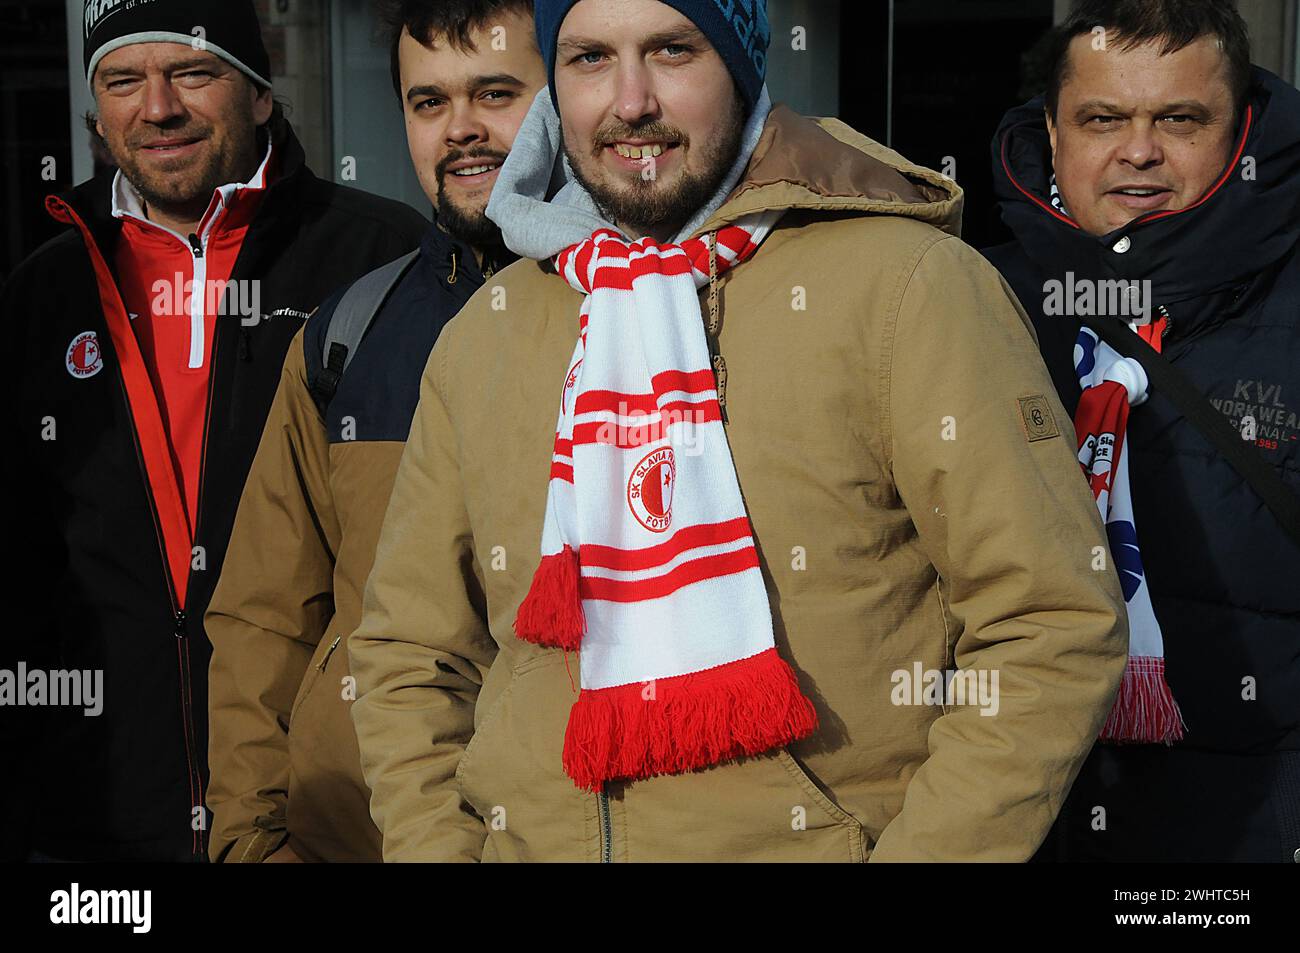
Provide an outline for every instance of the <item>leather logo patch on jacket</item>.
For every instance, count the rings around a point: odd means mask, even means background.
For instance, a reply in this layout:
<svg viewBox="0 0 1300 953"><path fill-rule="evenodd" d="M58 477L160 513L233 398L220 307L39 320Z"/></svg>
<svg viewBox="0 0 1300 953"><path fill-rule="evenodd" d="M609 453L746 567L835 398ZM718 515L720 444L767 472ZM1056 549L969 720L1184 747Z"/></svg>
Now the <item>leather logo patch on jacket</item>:
<svg viewBox="0 0 1300 953"><path fill-rule="evenodd" d="M1049 404L1043 395L1034 395L1020 398L1018 402L1022 421L1028 441L1033 442L1060 436L1060 431Z"/></svg>

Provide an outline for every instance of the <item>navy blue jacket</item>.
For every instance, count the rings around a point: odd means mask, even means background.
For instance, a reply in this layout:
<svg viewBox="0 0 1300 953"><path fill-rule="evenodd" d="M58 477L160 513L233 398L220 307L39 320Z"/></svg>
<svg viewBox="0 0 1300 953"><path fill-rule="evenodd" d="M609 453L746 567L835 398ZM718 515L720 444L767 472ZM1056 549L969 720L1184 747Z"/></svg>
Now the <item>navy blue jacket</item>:
<svg viewBox="0 0 1300 953"><path fill-rule="evenodd" d="M1176 214L1150 213L1103 237L1091 237L1050 208L1051 157L1041 98L1008 112L993 142L993 165L1002 214L1017 241L984 252L1015 290L1035 324L1044 358L1064 405L1072 414L1081 395L1072 360L1079 319L1043 314L1046 281L1067 279L1149 279L1155 306L1163 306L1171 319L1162 352L1238 430L1245 415L1256 420L1256 451L1300 494L1300 123L1300 91L1257 69L1249 114L1241 120L1230 165L1204 201ZM1208 752L1243 754L1300 750L1300 550L1238 473L1213 450L1204 436L1158 391L1129 418L1128 443L1135 513L1146 577L1165 642L1167 676L1188 730L1182 746Z"/></svg>
<svg viewBox="0 0 1300 953"><path fill-rule="evenodd" d="M330 443L344 442L343 422L348 417L351 429L347 441L406 441L418 401L420 382L428 357L442 330L485 281L470 246L445 232L436 222L426 230L419 244L420 254L395 287L363 337L324 414ZM309 381L315 382L322 371L325 338L335 310L349 285L332 294L307 321L303 342L305 363ZM486 251L484 264L489 274L506 266L517 257L503 248Z"/></svg>

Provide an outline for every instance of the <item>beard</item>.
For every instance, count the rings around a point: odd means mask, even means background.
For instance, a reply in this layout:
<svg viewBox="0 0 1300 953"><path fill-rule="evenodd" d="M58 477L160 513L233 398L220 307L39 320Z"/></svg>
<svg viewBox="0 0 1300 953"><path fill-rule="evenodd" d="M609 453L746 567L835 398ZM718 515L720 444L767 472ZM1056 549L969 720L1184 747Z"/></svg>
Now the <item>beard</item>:
<svg viewBox="0 0 1300 953"><path fill-rule="evenodd" d="M224 128L225 137L213 138L214 126L184 122L173 125L152 125L126 134L112 151L116 162L123 174L144 200L147 208L155 208L171 216L197 218L205 212L216 189L227 184L247 181L258 167L257 136L251 104L239 97L234 104ZM178 161L172 169L169 163L147 165L137 161L138 150L160 140L175 138L199 138L206 147L194 159Z"/></svg>
<svg viewBox="0 0 1300 953"><path fill-rule="evenodd" d="M440 161L435 171L438 185L437 221L445 230L472 247L481 248L504 245L501 230L486 214L486 198L480 208L466 208L456 203L447 192L446 185L447 167L450 163L467 158L484 158L504 163L507 154L485 149L477 150L451 152Z"/></svg>
<svg viewBox="0 0 1300 953"><path fill-rule="evenodd" d="M562 145L577 181L586 190L609 221L643 234L673 235L713 197L738 157L746 117L743 102L737 94L716 135L711 133L700 149L699 168L694 170L683 168L671 185L635 173L627 177L617 176L605 171L600 164L604 147L620 139L638 138L648 140L678 142L678 148L690 148L690 138L683 132L659 121L650 121L634 127L616 120L600 126L593 137L593 148L585 159L579 157L566 140Z"/></svg>

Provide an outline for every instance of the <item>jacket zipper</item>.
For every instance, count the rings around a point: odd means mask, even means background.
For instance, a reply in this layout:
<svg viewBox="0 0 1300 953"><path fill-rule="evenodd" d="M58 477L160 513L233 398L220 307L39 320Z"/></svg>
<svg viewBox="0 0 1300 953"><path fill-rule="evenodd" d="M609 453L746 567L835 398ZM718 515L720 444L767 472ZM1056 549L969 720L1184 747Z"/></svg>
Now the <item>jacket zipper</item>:
<svg viewBox="0 0 1300 953"><path fill-rule="evenodd" d="M603 790L597 793L600 823L601 863L612 863L612 823L610 811L610 805L608 793Z"/></svg>
<svg viewBox="0 0 1300 953"><path fill-rule="evenodd" d="M194 753L197 748L193 725L192 702L192 678L188 642L186 631L187 617L183 608L175 611L175 634L178 652L178 666L181 683L182 713L191 795L191 816L193 820L195 807L201 812L206 812L200 777L194 763ZM192 853L197 856L202 854L205 846L203 833L206 829L206 813L201 813L202 827L198 830L193 830Z"/></svg>
<svg viewBox="0 0 1300 953"><path fill-rule="evenodd" d="M204 358L205 332L206 276L206 262L203 242L197 234L191 232L188 236L188 243L192 258L192 289L190 301L190 348L188 367L193 370L202 367Z"/></svg>
<svg viewBox="0 0 1300 953"><path fill-rule="evenodd" d="M317 667L320 672L325 672L328 662L339 645L342 637L337 635L328 648L321 661Z"/></svg>
<svg viewBox="0 0 1300 953"><path fill-rule="evenodd" d="M186 747L187 778L191 791L191 818L194 807L203 807L202 783L194 763L195 740L192 722L192 698L188 659L188 641L185 634L186 614L179 604L179 598L171 571L165 536L132 412L132 402L120 367L116 375L124 405L127 409L133 447L155 530L156 539L162 563L163 575L173 619L173 633L177 641L184 738ZM64 203L60 203L72 223L82 230L93 258L97 251L93 237L78 216ZM192 841L192 851L195 856L201 856L204 849L204 838L200 832L193 830L191 819ZM125 314L125 306L119 294L117 301ZM212 383L209 379L209 413L210 409ZM205 420L204 444L206 454L206 437L207 425ZM202 492L202 475L200 481L200 500Z"/></svg>
<svg viewBox="0 0 1300 953"><path fill-rule="evenodd" d="M194 764L195 741L192 723L191 692L188 659L188 646L185 633L186 615L179 603L157 509L135 427L132 421L131 434L139 471L144 478L146 496L154 522L156 537L163 566L163 574L173 618L173 634L177 640L178 662L182 708L183 732L186 749L187 767L187 778L191 791L191 818L194 807L202 806L201 782ZM196 856L202 853L202 841L198 832L192 830L192 851ZM130 401L124 382L119 372L118 381L124 402L129 409Z"/></svg>
<svg viewBox="0 0 1300 953"><path fill-rule="evenodd" d="M205 850L206 815L205 800L201 778L195 765L193 752L197 751L192 704L192 671L189 661L189 641L186 629L186 614L184 608L177 607L175 593L168 574L176 622L175 634L178 640L180 674L181 678L183 727L191 786L198 795L191 807L204 811L205 826L197 834L196 856ZM208 382L200 462L199 484L194 521L194 544L198 545L202 519L212 404L216 366L216 337L214 333L214 344ZM191 551L191 577L193 573L193 551ZM187 602L190 587L187 585Z"/></svg>
<svg viewBox="0 0 1300 953"><path fill-rule="evenodd" d="M706 336L708 350L714 375L720 418L724 426L730 423L726 401L727 371L725 359L720 352L720 307L718 291L718 280L716 247L718 234L716 230L709 236L709 284L708 305L709 313L706 323Z"/></svg>
<svg viewBox="0 0 1300 953"><path fill-rule="evenodd" d="M189 311L190 331L190 350L186 365L190 369L196 369L202 366L205 354L205 308L207 297L205 244L219 216L215 216L205 225L201 225L200 233L189 233L184 236L173 230L153 222L128 216L134 220L176 238L191 255L192 271Z"/></svg>

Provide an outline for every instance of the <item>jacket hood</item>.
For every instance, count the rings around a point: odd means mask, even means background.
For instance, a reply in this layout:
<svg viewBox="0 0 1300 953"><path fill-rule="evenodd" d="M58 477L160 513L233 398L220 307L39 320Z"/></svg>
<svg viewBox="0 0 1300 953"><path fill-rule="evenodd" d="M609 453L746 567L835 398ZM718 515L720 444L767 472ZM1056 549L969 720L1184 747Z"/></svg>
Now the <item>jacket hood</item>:
<svg viewBox="0 0 1300 953"><path fill-rule="evenodd" d="M1300 234L1300 92L1263 69L1255 68L1248 108L1240 121L1229 163L1203 198L1183 210L1151 212L1104 236L1091 236L1050 204L1051 155L1042 96L1012 110L1004 117L992 145L995 187L1003 218L1024 252L1044 273L1058 275L1069 271L1101 279L1150 280L1156 305L1173 304L1240 287L1293 251Z"/></svg>
<svg viewBox="0 0 1300 953"><path fill-rule="evenodd" d="M955 182L937 172L915 164L835 118L805 118L784 105L776 105L769 114L762 136L738 185L714 215L694 233L698 236L747 215L774 210L807 210L830 213L893 215L917 219L953 235L959 235L965 194Z"/></svg>
<svg viewBox="0 0 1300 953"><path fill-rule="evenodd" d="M772 106L765 86L756 107L744 126L738 159L711 200L703 205L676 235L676 242L697 237L747 215L769 211L798 209L837 213L893 214L916 218L955 235L959 233L963 193L955 183L936 172L915 165L835 119L808 119L781 105ZM508 247L523 257L543 261L601 228L614 228L582 187L563 154L560 120L545 89L533 101L487 206L487 216L501 227Z"/></svg>

